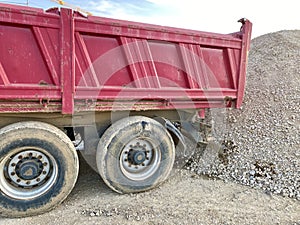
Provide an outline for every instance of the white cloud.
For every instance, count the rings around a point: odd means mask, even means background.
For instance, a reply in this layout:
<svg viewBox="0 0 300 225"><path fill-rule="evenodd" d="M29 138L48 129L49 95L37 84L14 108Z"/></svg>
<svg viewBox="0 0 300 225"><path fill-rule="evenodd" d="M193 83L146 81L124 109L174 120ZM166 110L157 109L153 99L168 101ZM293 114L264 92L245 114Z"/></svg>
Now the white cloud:
<svg viewBox="0 0 300 225"><path fill-rule="evenodd" d="M239 26L235 21L241 18L234 16L226 21L215 15L221 15L226 1L220 1L219 7L215 7L216 3L211 0L202 5L202 1L196 0L142 0L138 1L134 4L124 1L93 0L92 4L88 4L96 15L105 16L120 19L130 20L155 24L169 26L193 29L216 32L229 33L238 30ZM228 27L219 24L225 23L232 25ZM148 9L145 7L151 7Z"/></svg>
<svg viewBox="0 0 300 225"><path fill-rule="evenodd" d="M73 0L66 0L66 2L91 12L95 15L142 22L200 30L221 33L229 33L238 30L240 25L235 22L244 16L253 22L253 35L256 36L270 32L287 29L300 29L300 22L299 15L300 1L294 0L275 1L273 0L253 0L249 1L233 0L148 0L89 0L85 1ZM58 6L57 4L49 0L30 0L30 5L46 8ZM13 0L17 2L24 4L25 0Z"/></svg>
<svg viewBox="0 0 300 225"><path fill-rule="evenodd" d="M299 11L300 5L300 1L290 0L281 1L267 0L253 0L249 1L231 0L212 0L208 1L198 0L132 0L127 1L117 0L93 0L84 4L80 1L76 1L82 8L90 10L96 15L110 17L120 19L157 24L162 25L179 27L221 33L230 33L238 30L240 25L236 21L244 16L249 19L254 23L253 32L254 36L285 29L300 29Z"/></svg>
<svg viewBox="0 0 300 225"><path fill-rule="evenodd" d="M99 1L99 5L98 3L95 9L101 11L115 10L114 9L114 4L111 3L111 2L104 0L100 2Z"/></svg>
<svg viewBox="0 0 300 225"><path fill-rule="evenodd" d="M142 17L140 15L143 9L138 6L127 2L127 3L115 1L104 0L100 0L96 1L94 0L94 1L90 1L86 6L93 14L101 16L109 17L117 19L134 20L136 20L140 21Z"/></svg>
<svg viewBox="0 0 300 225"><path fill-rule="evenodd" d="M254 23L253 34L255 36L270 32L287 29L300 29L300 22L299 15L300 1L290 0L281 1L265 0L253 0L249 1L231 0L223 1L225 0L212 0L208 1L190 0L181 1L177 0L146 0L162 7L168 6L173 13L167 21L172 21L173 16L173 24L182 27L226 33L237 30L238 25L234 22L243 17L250 19Z"/></svg>

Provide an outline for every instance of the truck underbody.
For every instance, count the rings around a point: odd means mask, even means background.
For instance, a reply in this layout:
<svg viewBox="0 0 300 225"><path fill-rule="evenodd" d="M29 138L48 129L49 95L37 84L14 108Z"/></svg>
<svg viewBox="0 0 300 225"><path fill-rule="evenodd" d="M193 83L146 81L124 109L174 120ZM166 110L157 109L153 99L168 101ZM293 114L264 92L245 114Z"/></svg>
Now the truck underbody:
<svg viewBox="0 0 300 225"><path fill-rule="evenodd" d="M199 144L207 143L210 126L204 118L210 108L241 107L244 93L246 69L252 24L246 19L239 20L243 24L239 32L226 35L145 24L91 16L86 17L77 12L64 8L47 10L0 4L0 161L0 214L13 217L35 215L48 211L63 201L73 189L77 179L79 166L76 149L81 153L90 166L99 173L106 184L113 190L119 193L128 193L145 191L157 186L166 180L172 169L181 161L185 162Z"/></svg>

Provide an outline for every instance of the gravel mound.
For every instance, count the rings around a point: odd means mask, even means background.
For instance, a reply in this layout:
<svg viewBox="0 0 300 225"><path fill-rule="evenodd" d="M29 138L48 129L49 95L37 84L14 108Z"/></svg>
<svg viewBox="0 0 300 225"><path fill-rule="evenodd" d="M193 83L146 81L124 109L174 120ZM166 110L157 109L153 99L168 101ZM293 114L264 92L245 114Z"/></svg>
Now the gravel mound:
<svg viewBox="0 0 300 225"><path fill-rule="evenodd" d="M189 168L195 172L228 181L233 181L249 186L261 188L267 192L279 194L300 200L300 63L300 30L293 31L282 31L261 36L252 40L249 58L245 99L241 109L213 110L213 117L215 132L220 144L209 144L203 155L193 157Z"/></svg>

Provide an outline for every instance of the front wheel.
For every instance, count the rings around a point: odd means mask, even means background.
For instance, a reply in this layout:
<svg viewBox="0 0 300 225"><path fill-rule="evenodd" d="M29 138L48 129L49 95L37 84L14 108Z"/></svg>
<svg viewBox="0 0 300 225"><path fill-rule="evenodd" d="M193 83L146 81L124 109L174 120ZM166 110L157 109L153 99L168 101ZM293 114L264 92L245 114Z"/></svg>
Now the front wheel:
<svg viewBox="0 0 300 225"><path fill-rule="evenodd" d="M169 133L161 124L154 120L143 116L134 116L119 120L106 130L99 142L97 150L97 164L98 170L105 183L112 189L119 193L128 193L145 191L155 187L165 181L172 169L175 157L175 149L173 141Z"/></svg>
<svg viewBox="0 0 300 225"><path fill-rule="evenodd" d="M2 128L0 132L0 215L11 217L27 216L40 214L49 210L61 203L68 195L74 186L77 179L79 166L76 150L67 135L57 128L49 124L38 122L21 122Z"/></svg>

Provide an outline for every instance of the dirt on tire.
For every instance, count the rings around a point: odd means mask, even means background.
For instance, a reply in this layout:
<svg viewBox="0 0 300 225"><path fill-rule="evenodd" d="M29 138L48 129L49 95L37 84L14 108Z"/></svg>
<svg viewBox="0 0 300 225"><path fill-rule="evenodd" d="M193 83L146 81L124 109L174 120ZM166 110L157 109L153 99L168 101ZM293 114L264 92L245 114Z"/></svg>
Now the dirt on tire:
<svg viewBox="0 0 300 225"><path fill-rule="evenodd" d="M91 169L81 160L79 179L73 191L67 200L56 208L48 213L39 216L14 219L0 218L0 225L50 225L54 224L67 225L72 224L76 225L103 224L121 225L128 224L240 224L288 224L293 225L300 224L300 202L292 199L265 193L261 190L222 181L199 176L187 170L175 170L170 177L164 184L157 188L143 193L121 195L110 190L101 180L99 175Z"/></svg>

